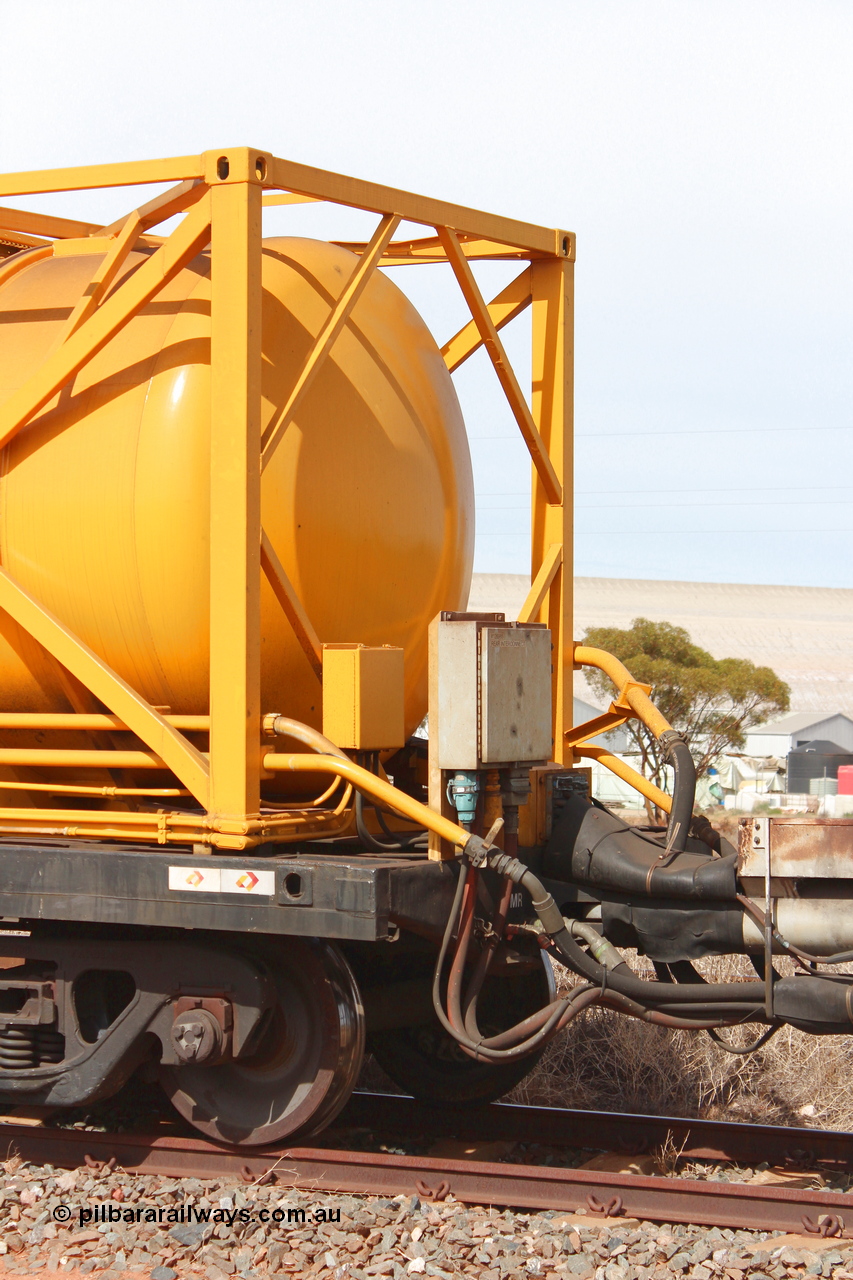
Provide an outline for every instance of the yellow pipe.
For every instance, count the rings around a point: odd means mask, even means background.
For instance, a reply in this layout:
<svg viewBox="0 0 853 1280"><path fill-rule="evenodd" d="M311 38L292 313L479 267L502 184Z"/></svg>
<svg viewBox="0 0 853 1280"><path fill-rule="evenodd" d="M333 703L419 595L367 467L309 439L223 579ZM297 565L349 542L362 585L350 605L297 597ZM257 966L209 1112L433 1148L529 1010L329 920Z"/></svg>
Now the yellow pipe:
<svg viewBox="0 0 853 1280"><path fill-rule="evenodd" d="M159 769L168 771L168 767L162 759L151 752L139 751L101 750L21 749L5 749L0 749L0 766L20 767L97 768Z"/></svg>
<svg viewBox="0 0 853 1280"><path fill-rule="evenodd" d="M267 815L238 822L212 818L201 814L176 811L136 812L127 815L128 824L153 828L165 826L190 830L201 830L210 832L241 835L262 834L274 829L305 828L325 829L329 825L340 825L331 821L339 816L332 812L307 809L287 815ZM116 814L107 810L82 810L15 808L0 808L0 820L43 822L48 818L58 821L90 823L97 825L107 817L115 823Z"/></svg>
<svg viewBox="0 0 853 1280"><path fill-rule="evenodd" d="M622 662L612 655L601 649L576 643L574 647L574 664L592 666L604 672L620 690L612 705L617 710L630 710L639 719L658 737L663 733L671 730L671 726L648 696L649 687L637 683Z"/></svg>
<svg viewBox="0 0 853 1280"><path fill-rule="evenodd" d="M263 760L263 769L275 772L326 772L346 779L359 789L417 824L428 828L456 846L463 847L470 838L470 833L350 760L328 755L284 754L267 753Z"/></svg>
<svg viewBox="0 0 853 1280"><path fill-rule="evenodd" d="M114 731L128 731L127 726L118 716L105 714L71 713L18 713L2 712L0 716L0 729L78 730L93 731L105 730ZM185 731L204 732L209 731L210 715L164 715L164 719L172 726Z"/></svg>
<svg viewBox="0 0 853 1280"><path fill-rule="evenodd" d="M125 796L141 796L154 798L188 796L189 792L182 788L135 788L131 787L71 785L27 782L7 780L0 780L0 790L14 790L48 792L54 794L108 797Z"/></svg>
<svg viewBox="0 0 853 1280"><path fill-rule="evenodd" d="M612 772L649 799L660 808L670 813L673 799L666 794L630 766L604 748L589 746L584 744L573 748L576 755L597 760Z"/></svg>
<svg viewBox="0 0 853 1280"><path fill-rule="evenodd" d="M318 730L300 721L281 715L272 714L265 717L263 723L264 730L283 737L290 737L320 754L334 755L345 760L349 759L341 749ZM334 792L340 780L335 777L325 792L310 803L315 808L324 804ZM352 795L352 786L348 785L344 791L343 797L333 812L340 813L348 806Z"/></svg>
<svg viewBox="0 0 853 1280"><path fill-rule="evenodd" d="M300 721L281 715L271 715L264 718L264 729L274 733L279 736L290 738L310 748L319 754L332 755L344 760L349 760L348 756L333 742L319 731Z"/></svg>

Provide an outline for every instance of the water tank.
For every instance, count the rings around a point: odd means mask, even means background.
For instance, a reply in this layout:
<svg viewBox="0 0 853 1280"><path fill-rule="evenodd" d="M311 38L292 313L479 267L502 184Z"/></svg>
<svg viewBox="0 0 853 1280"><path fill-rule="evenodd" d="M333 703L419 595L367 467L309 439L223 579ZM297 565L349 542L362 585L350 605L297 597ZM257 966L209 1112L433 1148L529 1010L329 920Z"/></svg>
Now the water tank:
<svg viewBox="0 0 853 1280"><path fill-rule="evenodd" d="M173 280L0 455L0 563L149 701L177 713L208 710L209 543L210 257L204 252ZM428 622L440 610L466 607L473 556L473 484L467 440L454 388L437 345L413 306L386 276L375 274L262 477L262 523L321 640L402 646L405 652L406 728L411 733L426 713ZM263 426L284 403L307 353L358 260L350 251L322 242L287 237L263 242ZM30 377L59 340L67 319L102 260L98 253L66 251L53 256L21 255L0 269L0 402ZM267 583L262 580L262 708L321 725L320 687ZM16 711L74 710L68 675L4 615L0 620L0 709ZM126 270L134 271L150 249L132 253Z"/></svg>
<svg viewBox="0 0 853 1280"><path fill-rule="evenodd" d="M788 777L787 789L789 793L810 794L810 784L813 779L837 779L839 767L853 765L853 753L847 752L837 744L824 740L816 740L802 744L789 752L787 759Z"/></svg>
<svg viewBox="0 0 853 1280"><path fill-rule="evenodd" d="M850 796L853 795L853 765L849 764L839 765L837 777L838 789L837 794Z"/></svg>

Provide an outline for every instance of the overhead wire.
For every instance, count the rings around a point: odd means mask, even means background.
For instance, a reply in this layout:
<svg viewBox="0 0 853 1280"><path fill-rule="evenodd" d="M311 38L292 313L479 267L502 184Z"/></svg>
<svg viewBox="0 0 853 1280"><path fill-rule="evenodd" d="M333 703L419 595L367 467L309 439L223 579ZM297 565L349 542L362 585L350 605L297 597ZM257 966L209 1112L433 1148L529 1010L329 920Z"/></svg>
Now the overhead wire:
<svg viewBox="0 0 853 1280"><path fill-rule="evenodd" d="M578 432L574 433L574 439L589 439L602 440L631 438L678 437L683 439L702 438L709 435L726 434L768 434L795 433L799 435L806 435L821 432L843 431L851 429L849 424L832 425L805 427L799 426L704 428L697 430L669 429L654 431ZM500 435L468 436L469 441L474 442L521 439L516 434L502 434Z"/></svg>

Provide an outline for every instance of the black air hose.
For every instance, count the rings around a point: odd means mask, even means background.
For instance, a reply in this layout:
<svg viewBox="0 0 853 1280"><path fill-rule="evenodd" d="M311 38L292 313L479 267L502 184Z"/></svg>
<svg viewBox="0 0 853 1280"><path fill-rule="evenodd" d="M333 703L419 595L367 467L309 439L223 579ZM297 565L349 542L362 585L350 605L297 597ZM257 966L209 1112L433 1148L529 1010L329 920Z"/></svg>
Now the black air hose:
<svg viewBox="0 0 853 1280"><path fill-rule="evenodd" d="M465 847L466 854L477 856L481 847L485 850L489 866L523 887L530 894L533 907L545 931L549 935L571 969L592 982L648 1004L694 1003L705 1006L709 1003L732 1002L751 1005L763 1002L765 992L764 983L750 982L719 984L672 984L649 981L624 974L619 970L607 970L574 940L553 898L538 878L520 861L497 850L490 850L479 837L471 836Z"/></svg>
<svg viewBox="0 0 853 1280"><path fill-rule="evenodd" d="M674 854L684 851L693 813L696 785L696 774L695 765L684 735L674 729L662 733L658 739L663 748L665 761L673 766L674 773L673 800L667 828L666 852Z"/></svg>

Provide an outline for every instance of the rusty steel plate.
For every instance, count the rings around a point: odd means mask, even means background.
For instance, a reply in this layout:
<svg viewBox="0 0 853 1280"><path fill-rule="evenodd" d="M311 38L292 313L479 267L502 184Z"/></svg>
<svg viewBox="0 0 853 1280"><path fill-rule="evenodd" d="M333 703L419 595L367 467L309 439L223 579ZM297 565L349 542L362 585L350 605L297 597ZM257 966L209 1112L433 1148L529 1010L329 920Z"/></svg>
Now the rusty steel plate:
<svg viewBox="0 0 853 1280"><path fill-rule="evenodd" d="M772 877L846 879L853 878L853 818L828 819L805 814L799 815L745 818L740 821L738 870L741 877L765 877L768 851Z"/></svg>

